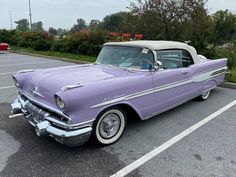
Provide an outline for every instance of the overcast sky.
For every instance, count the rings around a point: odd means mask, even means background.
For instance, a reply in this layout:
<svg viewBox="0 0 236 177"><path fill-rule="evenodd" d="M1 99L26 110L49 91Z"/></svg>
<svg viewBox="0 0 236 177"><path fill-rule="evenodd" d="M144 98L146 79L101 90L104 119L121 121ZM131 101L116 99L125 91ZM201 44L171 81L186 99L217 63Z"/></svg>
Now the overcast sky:
<svg viewBox="0 0 236 177"><path fill-rule="evenodd" d="M106 15L121 11L127 11L127 6L129 6L129 0L66 0L31 0L32 14L33 22L42 21L45 29L47 29L52 26L52 27L57 28L61 27L62 28L68 29L73 26L76 21L80 17L84 19L88 22L92 19L103 19ZM10 10L12 14L13 23L13 27L15 27L14 21L25 18L28 18L28 0L0 0L1 13L0 14L0 29L4 28L9 29L10 27ZM209 0L207 6L211 13L221 9L228 9L236 14L236 0Z"/></svg>

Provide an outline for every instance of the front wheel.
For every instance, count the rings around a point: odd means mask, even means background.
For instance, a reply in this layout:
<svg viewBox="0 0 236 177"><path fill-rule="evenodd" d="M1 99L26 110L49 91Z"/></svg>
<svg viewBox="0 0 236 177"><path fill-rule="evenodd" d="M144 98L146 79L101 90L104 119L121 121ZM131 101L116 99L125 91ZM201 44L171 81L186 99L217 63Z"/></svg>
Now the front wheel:
<svg viewBox="0 0 236 177"><path fill-rule="evenodd" d="M198 100L203 101L207 100L210 94L210 90L203 92L198 98Z"/></svg>
<svg viewBox="0 0 236 177"><path fill-rule="evenodd" d="M100 115L95 122L93 132L93 141L94 139L96 143L103 145L108 145L113 143L117 141L122 135L125 129L126 125L126 117L125 113L122 109L117 107L117 108L114 107L101 113Z"/></svg>

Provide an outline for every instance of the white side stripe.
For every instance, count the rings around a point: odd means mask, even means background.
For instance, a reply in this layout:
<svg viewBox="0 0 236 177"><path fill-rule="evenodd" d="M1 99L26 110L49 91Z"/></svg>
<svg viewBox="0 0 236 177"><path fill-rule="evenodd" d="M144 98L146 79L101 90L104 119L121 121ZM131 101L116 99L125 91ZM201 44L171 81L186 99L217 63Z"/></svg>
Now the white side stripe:
<svg viewBox="0 0 236 177"><path fill-rule="evenodd" d="M89 108L95 108L111 104L126 100L128 100L144 96L150 94L158 92L164 90L176 87L194 82L201 82L225 73L227 68L228 67L222 67L224 68L220 68L213 70L200 74L198 74L194 76L191 78L175 82L160 86L155 88L149 89L143 91L128 95L117 98L97 104ZM211 75L212 73L224 69L225 69L225 72L220 73L215 75Z"/></svg>
<svg viewBox="0 0 236 177"><path fill-rule="evenodd" d="M234 101L225 106L207 117L189 128L182 132L158 147L152 151L151 151L132 163L127 166L111 176L112 177L123 177L125 176L145 163L156 156L170 147L182 139L198 129L221 114L235 105L236 105L236 100L234 100Z"/></svg>

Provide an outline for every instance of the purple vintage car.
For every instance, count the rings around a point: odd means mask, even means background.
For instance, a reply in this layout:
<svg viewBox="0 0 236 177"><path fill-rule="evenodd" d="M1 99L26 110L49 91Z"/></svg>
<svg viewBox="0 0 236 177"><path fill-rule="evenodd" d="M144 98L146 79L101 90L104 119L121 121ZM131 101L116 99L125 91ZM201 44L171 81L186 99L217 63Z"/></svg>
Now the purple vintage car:
<svg viewBox="0 0 236 177"><path fill-rule="evenodd" d="M13 117L24 115L27 121L35 127L37 135L48 135L54 138L58 142L69 145L81 145L90 139L95 142L105 145L111 144L117 141L122 135L126 126L126 120L134 116L144 120L168 110L196 97L201 100L205 100L209 97L210 91L223 82L227 69L226 64L228 59L209 60L202 56L198 55L194 48L184 43L167 41L133 41L129 42L119 42L105 43L95 63L47 69L29 70L20 71L12 77L16 86L19 90L19 95L13 104L11 104Z"/></svg>

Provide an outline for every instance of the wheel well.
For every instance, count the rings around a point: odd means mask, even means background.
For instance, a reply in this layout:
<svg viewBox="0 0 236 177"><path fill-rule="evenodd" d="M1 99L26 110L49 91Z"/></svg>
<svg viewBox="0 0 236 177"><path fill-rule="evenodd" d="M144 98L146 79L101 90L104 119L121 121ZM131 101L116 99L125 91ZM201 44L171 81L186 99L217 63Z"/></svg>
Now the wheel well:
<svg viewBox="0 0 236 177"><path fill-rule="evenodd" d="M128 122L130 120L141 120L140 116L139 115L134 108L133 109L130 105L124 104L119 104L114 106L122 108L125 112L127 117Z"/></svg>
<svg viewBox="0 0 236 177"><path fill-rule="evenodd" d="M99 113L97 117L101 116L102 114L108 110L113 108L116 107L121 108L125 113L128 121L134 121L141 120L141 118L134 108L127 104L116 104L118 105L113 105L109 107L106 108Z"/></svg>
<svg viewBox="0 0 236 177"><path fill-rule="evenodd" d="M207 81L203 84L201 92L203 93L204 91L212 89L216 87L217 85L217 81L214 79L210 80Z"/></svg>

